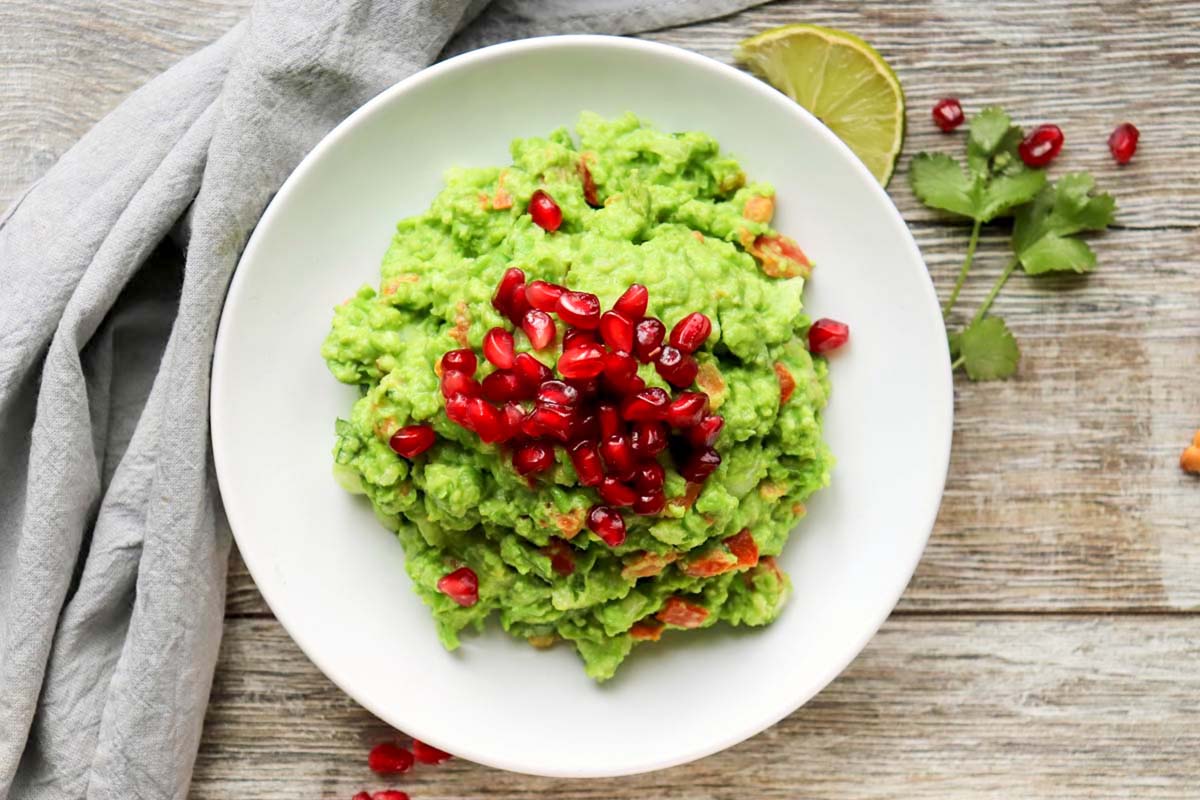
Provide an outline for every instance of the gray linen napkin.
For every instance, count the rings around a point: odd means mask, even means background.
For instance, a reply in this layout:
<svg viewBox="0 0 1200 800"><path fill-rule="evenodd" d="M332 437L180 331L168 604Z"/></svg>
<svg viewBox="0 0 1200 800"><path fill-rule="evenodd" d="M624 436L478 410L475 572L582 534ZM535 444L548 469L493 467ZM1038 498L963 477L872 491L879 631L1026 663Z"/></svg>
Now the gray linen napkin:
<svg viewBox="0 0 1200 800"><path fill-rule="evenodd" d="M374 94L447 54L509 39L556 32L633 32L717 16L755 4L754 0L331 0L262 2L231 32L135 92L76 145L0 219L0 658L0 798L185 798L220 639L229 538L222 522L209 455L207 402L213 339L227 285L248 236L273 193L305 153L334 125Z"/></svg>

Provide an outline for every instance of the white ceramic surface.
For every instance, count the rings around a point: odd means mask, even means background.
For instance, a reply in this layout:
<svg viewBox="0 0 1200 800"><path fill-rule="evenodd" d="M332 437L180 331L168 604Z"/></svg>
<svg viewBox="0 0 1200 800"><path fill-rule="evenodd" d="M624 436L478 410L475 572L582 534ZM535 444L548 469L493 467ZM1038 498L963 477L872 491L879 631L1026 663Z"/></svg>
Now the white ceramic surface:
<svg viewBox="0 0 1200 800"><path fill-rule="evenodd" d="M888 615L912 574L936 517L947 468L952 424L952 384L937 300L916 244L888 197L848 150L814 118L770 87L729 67L686 51L641 41L603 37L554 37L491 47L442 63L392 87L351 116L315 148L280 190L251 239L229 291L212 368L212 436L221 492L242 554L268 604L305 653L343 690L390 724L464 758L513 771L575 777L626 774L666 767L702 757L756 734L806 702L848 665ZM772 181L778 190L777 227L794 237L818 265L806 296L809 312L848 321L853 341L832 359L833 398L826 415L826 435L838 460L831 487L815 497L781 559L797 589L781 619L763 630L720 627L638 648L611 683L596 686L568 646L540 652L493 629L450 654L439 646L429 615L409 586L400 545L376 522L365 500L342 492L330 473L333 420L347 412L357 392L330 377L318 353L336 302L378 278L378 265L397 220L425 209L450 166L507 164L509 140L572 124L583 108L610 115L630 109L666 130L698 129L713 134L753 178Z"/></svg>

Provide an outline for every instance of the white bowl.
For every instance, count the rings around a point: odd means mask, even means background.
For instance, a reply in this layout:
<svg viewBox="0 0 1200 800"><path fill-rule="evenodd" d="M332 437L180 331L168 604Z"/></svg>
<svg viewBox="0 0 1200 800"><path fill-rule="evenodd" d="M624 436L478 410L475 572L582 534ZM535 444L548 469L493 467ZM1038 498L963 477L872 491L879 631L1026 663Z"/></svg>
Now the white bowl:
<svg viewBox="0 0 1200 800"><path fill-rule="evenodd" d="M888 616L918 562L937 513L947 468L952 426L952 382L937 300L918 249L890 199L846 147L810 114L755 78L685 50L629 39L569 35L498 45L455 58L398 83L350 116L314 149L285 183L258 224L231 285L217 341L212 384L212 438L224 505L244 559L275 615L314 663L348 694L391 725L467 759L508 770L554 776L612 776L664 768L708 755L756 734L802 705L846 667ZM582 109L611 116L629 109L663 129L708 131L741 160L749 176L773 182L778 191L777 227L795 238L818 265L806 294L809 314L848 321L852 342L831 359L833 391L824 431L838 461L831 487L817 495L781 558L796 591L778 622L764 629L716 628L638 648L608 685L593 684L568 646L541 652L494 629L448 654L437 641L430 616L410 587L399 543L377 523L365 499L346 494L330 476L333 421L347 412L357 392L330 377L318 352L335 304L365 282L377 285L379 263L398 219L425 210L450 166L507 164L509 141L573 123Z"/></svg>

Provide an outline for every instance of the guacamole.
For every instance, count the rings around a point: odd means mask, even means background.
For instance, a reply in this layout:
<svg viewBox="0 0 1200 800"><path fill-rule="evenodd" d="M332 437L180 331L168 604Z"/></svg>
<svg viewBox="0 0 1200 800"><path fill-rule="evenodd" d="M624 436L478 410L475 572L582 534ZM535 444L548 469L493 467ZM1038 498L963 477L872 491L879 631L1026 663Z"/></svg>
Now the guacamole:
<svg viewBox="0 0 1200 800"><path fill-rule="evenodd" d="M777 618L789 593L789 580L775 562L811 494L828 483L831 458L821 436L821 413L829 392L826 361L809 353L802 295L809 264L797 247L770 227L774 190L766 183L748 183L739 165L706 133L662 133L628 113L612 120L584 112L573 135L566 129L511 143L512 165L452 169L427 212L401 221L383 260L379 288L365 286L338 307L321 352L336 379L359 387L360 397L336 425L335 474L348 490L366 495L383 524L399 536L412 585L431 610L442 643L453 650L463 629L480 629L493 614L506 631L540 648L564 641L578 650L589 676L608 680L635 645L718 623L761 626ZM593 294L608 308L634 283L648 287L648 313L670 325L696 311L711 319L712 331L694 355L699 365L694 385L707 394L709 411L725 420L714 446L721 464L704 483L687 483L664 451L666 505L658 514L625 516L627 534L617 547L606 543L586 524L598 492L581 485L567 451L555 447L553 466L533 478L517 473L506 444L489 444L448 417L439 381L443 354L467 347L479 353L489 329L514 327L492 305L496 286L513 266L529 277ZM398 430L418 423L432 428L437 440L420 454L405 459L388 442ZM535 192L544 192L561 210L561 223L552 231L535 224L528 209ZM467 606L446 593L446 579L467 571L478 599ZM651 364L638 371L647 386L670 388ZM519 326L513 334L517 353L532 349ZM480 357L481 378L495 368Z"/></svg>

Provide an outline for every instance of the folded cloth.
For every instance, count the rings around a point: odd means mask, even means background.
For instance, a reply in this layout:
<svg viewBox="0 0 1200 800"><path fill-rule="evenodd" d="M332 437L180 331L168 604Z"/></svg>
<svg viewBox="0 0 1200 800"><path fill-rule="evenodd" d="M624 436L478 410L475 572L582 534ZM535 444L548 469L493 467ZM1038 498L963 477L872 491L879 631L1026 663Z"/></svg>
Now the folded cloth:
<svg viewBox="0 0 1200 800"><path fill-rule="evenodd" d="M209 454L207 402L213 341L226 287L249 234L270 198L304 154L337 122L378 92L444 55L507 39L557 32L627 33L722 15L756 3L737 0L265 0L228 34L139 89L81 140L0 219L0 584L0 798L184 798L191 777L221 633L229 539L220 512Z"/></svg>

